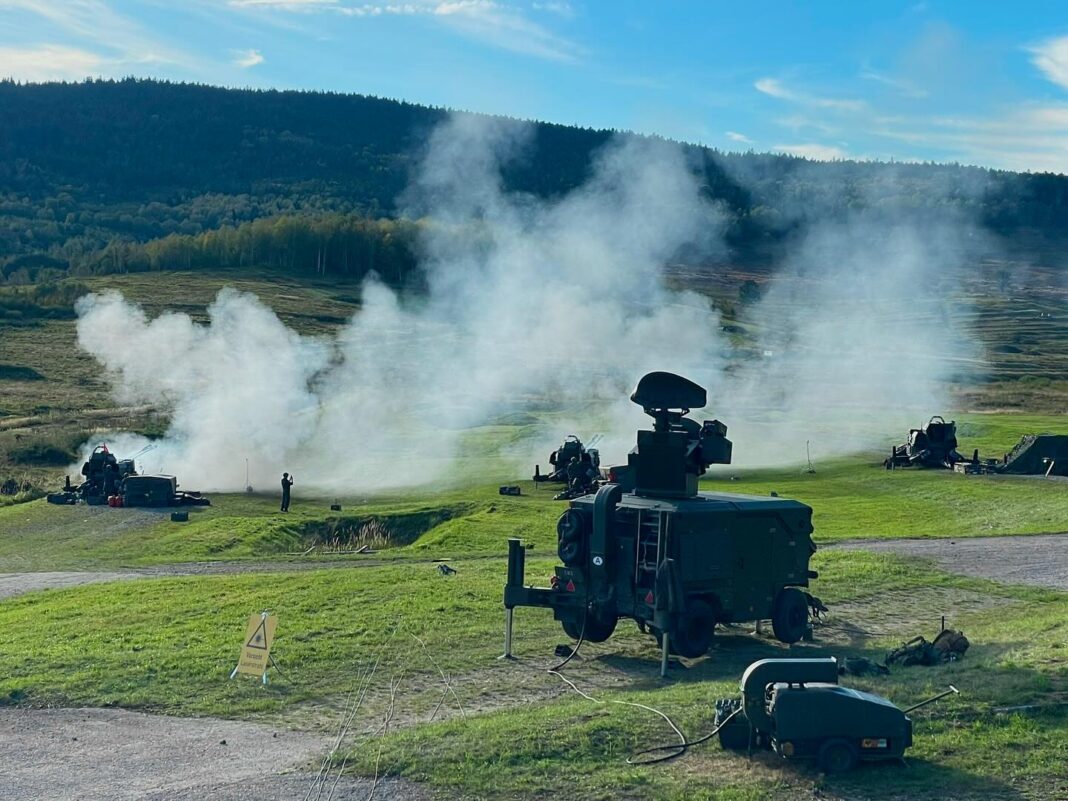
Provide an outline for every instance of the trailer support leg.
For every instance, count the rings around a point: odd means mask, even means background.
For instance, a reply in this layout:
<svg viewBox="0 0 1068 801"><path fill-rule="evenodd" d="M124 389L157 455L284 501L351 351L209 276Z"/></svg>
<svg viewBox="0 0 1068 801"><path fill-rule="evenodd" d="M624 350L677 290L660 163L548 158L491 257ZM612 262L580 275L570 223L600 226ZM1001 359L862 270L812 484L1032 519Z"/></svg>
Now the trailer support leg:
<svg viewBox="0 0 1068 801"><path fill-rule="evenodd" d="M662 650L660 674L661 678L666 678L668 670L670 645L669 643L670 637L669 633L665 630L662 636Z"/></svg>
<svg viewBox="0 0 1068 801"><path fill-rule="evenodd" d="M498 659L514 660L515 658L512 653L513 618L514 612L514 608L505 608L505 627L504 654Z"/></svg>

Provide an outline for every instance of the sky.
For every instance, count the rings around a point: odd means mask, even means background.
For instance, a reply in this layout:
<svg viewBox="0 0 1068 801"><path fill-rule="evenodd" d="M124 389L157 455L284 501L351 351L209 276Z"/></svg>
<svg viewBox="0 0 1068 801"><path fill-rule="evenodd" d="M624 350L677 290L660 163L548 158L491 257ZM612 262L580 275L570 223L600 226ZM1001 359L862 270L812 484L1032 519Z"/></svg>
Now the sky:
<svg viewBox="0 0 1068 801"><path fill-rule="evenodd" d="M456 109L653 134L734 151L776 151L820 159L846 158L950 161L1009 169L1068 173L1068 2L949 0L922 2L770 2L766 0L281 0L0 0L0 75L27 82L135 75L226 86L326 90L367 94Z"/></svg>

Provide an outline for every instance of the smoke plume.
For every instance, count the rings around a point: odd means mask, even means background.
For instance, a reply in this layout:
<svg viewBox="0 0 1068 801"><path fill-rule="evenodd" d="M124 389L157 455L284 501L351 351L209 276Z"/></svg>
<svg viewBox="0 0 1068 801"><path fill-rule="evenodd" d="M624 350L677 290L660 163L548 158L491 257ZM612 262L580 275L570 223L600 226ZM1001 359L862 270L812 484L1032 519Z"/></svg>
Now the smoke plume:
<svg viewBox="0 0 1068 801"><path fill-rule="evenodd" d="M708 298L665 287L661 268L681 251L722 257L723 214L702 198L699 178L678 146L634 137L617 138L598 153L586 184L551 201L504 191L500 168L523 155L529 128L456 114L431 135L413 182L402 199L408 216L425 219L419 252L429 291L416 298L405 298L373 277L363 285L361 309L334 338L312 338L292 332L258 298L226 288L209 307L206 326L180 313L150 319L116 293L93 294L79 301L78 342L108 369L118 400L171 410L167 435L140 459L141 469L176 474L185 486L209 490L243 489L247 458L253 485L273 484L283 469L294 473L299 486L324 492L365 491L438 481L459 471L466 481L489 465L473 457L473 431L510 413L534 413L542 435L506 449L525 473L564 433L605 433L602 454L608 463L623 460L643 415L624 398L640 375L654 369L678 371L710 388L707 415L725 420L742 464L780 464L801 461L805 439L818 439L817 456L873 446L911 416L943 411L946 379L973 355L957 325L945 313L940 274L967 255L965 227L956 224L922 230L893 219L864 217L810 226L779 274L766 282L765 296L742 315L758 341L754 353L737 352ZM142 439L127 435L110 441L121 457L151 446Z"/></svg>
<svg viewBox="0 0 1068 801"><path fill-rule="evenodd" d="M722 217L700 197L698 180L677 147L632 137L609 145L597 157L587 184L552 202L507 194L501 186L501 163L521 155L526 128L459 115L432 134L416 179L404 198L410 214L428 218L421 249L429 290L424 297L407 302L373 277L364 284L360 313L331 341L302 337L289 330L255 297L224 289L208 309L209 323L202 327L183 314L167 314L151 321L115 293L88 296L79 303L78 343L108 369L121 401L160 404L173 410L173 422L163 441L142 459L146 468L177 474L186 485L218 490L244 487L246 457L252 467L252 484L271 483L286 468L304 485L327 491L379 489L436 480L454 466L468 429L532 404L563 411L598 398L618 398L641 373L653 369L695 370L719 364L718 317L706 299L692 293L667 291L660 279L660 266L682 246L714 247ZM123 441L122 448L146 447L142 442Z"/></svg>

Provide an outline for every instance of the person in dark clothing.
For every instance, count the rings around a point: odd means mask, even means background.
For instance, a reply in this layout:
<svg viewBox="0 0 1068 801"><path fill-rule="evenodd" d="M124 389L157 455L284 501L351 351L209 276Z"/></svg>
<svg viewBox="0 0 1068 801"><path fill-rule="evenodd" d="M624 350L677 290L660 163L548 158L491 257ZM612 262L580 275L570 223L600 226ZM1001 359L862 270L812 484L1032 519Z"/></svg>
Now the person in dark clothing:
<svg viewBox="0 0 1068 801"><path fill-rule="evenodd" d="M282 512L288 512L289 510L291 492L291 488L294 482L287 472L284 472L282 476L281 483L282 492L281 509Z"/></svg>

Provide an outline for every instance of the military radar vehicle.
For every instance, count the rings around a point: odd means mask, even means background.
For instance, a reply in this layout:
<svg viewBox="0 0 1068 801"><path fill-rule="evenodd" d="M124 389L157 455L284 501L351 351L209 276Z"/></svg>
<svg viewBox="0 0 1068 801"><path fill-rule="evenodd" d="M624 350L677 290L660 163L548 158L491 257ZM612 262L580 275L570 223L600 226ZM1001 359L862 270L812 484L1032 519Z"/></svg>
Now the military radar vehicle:
<svg viewBox="0 0 1068 801"><path fill-rule="evenodd" d="M955 421L946 422L942 416L933 416L927 424L919 429L911 429L907 441L892 448L890 457L884 461L884 466L888 469L907 466L954 469L955 464L965 459L957 450L957 444Z"/></svg>
<svg viewBox="0 0 1068 801"><path fill-rule="evenodd" d="M730 464L732 447L723 424L715 419L700 424L686 417L690 410L707 405L703 387L673 373L655 372L642 377L630 398L654 419L653 429L639 431L626 468L612 468L609 481L592 494L573 499L557 523L558 555L563 564L556 567L548 589L525 586L525 550L519 539L509 540L508 577L504 595L506 614L506 654L510 656L511 624L515 606L549 607L569 637L597 642L610 638L620 618L631 618L662 645L664 670L669 650L690 659L708 651L717 624L771 619L775 636L786 644L798 641L809 632L809 608L819 603L803 589L817 574L808 567L814 551L810 507L788 499L697 491L697 480L711 464Z"/></svg>
<svg viewBox="0 0 1068 801"><path fill-rule="evenodd" d="M805 659L765 659L750 664L741 680L742 700L726 699L717 702L716 722L721 745L727 750L740 750L759 746L769 748L785 759L815 759L822 770L831 773L849 771L859 761L900 759L912 744L912 723L907 713L958 691L952 685L947 691L903 710L881 696L842 687L838 685L839 669L837 660L832 657Z"/></svg>

